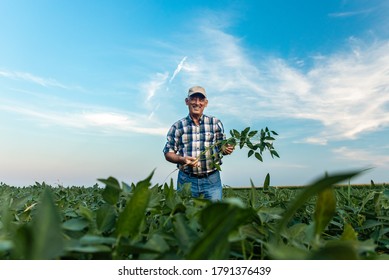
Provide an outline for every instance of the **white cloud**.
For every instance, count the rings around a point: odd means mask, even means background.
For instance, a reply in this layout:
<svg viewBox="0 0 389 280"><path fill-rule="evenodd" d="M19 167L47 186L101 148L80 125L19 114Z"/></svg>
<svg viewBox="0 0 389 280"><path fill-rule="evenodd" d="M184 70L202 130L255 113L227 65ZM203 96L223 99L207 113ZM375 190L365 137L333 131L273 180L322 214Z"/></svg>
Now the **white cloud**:
<svg viewBox="0 0 389 280"><path fill-rule="evenodd" d="M239 39L219 30L203 27L202 31L196 41L202 42L202 48L192 50L181 70L182 79L185 84L196 84L200 82L209 92L210 105L216 113L225 114L228 107L228 115L251 121L259 120L263 118L288 118L312 120L316 121L322 125L322 131L316 135L309 136L306 141L310 143L325 144L332 140L349 139L355 139L364 133L378 130L389 125L389 41L374 42L369 46L355 39L350 39L349 49L332 54L315 56L313 66L304 72L300 67L293 67L284 60L279 58L271 57L254 60L240 44Z"/></svg>
<svg viewBox="0 0 389 280"><path fill-rule="evenodd" d="M368 9L361 10L355 11L337 12L336 12L328 14L328 16L333 17L343 18L344 17L348 17L362 15L366 15L371 13L377 9L373 8L370 8Z"/></svg>
<svg viewBox="0 0 389 280"><path fill-rule="evenodd" d="M315 138L317 137L310 137L306 138L304 142L312 144L325 145L327 145L328 142L327 139L326 139L319 137Z"/></svg>
<svg viewBox="0 0 389 280"><path fill-rule="evenodd" d="M147 116L132 114L132 115L109 112L101 112L97 113L84 113L80 119L81 121L85 119L84 126L97 126L105 129L109 129L140 133L144 134L161 135L165 135L168 128L158 126L150 127L149 119Z"/></svg>
<svg viewBox="0 0 389 280"><path fill-rule="evenodd" d="M372 167L386 167L386 169L389 165L389 156L387 155L379 154L375 154L370 151L372 150L353 149L346 147L342 147L334 149L331 151L336 155L338 159L342 159L360 162L363 162Z"/></svg>
<svg viewBox="0 0 389 280"><path fill-rule="evenodd" d="M171 76L168 71L155 73L148 82L142 84L138 93L142 95L144 113L131 115L123 114L116 115L116 111L108 108L99 108L98 113L107 115L83 115L78 107L78 113L69 115L48 112L47 118L38 110L20 109L20 113L33 115L42 120L50 118L55 122L76 127L81 124L89 126L111 126L118 130L128 126L135 132L144 133L166 134L155 127L160 126L153 121L161 119L162 114L167 113L157 108L173 108L172 102L183 102L176 98L172 101L170 97L175 97L174 87L186 88L190 85L199 84L205 87L209 94L210 106L216 114L225 114L249 122L259 121L264 118L313 120L323 127L321 131L307 136L304 142L323 145L332 140L355 139L368 132L376 131L389 125L389 41L377 41L368 45L352 37L348 50L328 55L319 54L312 58L314 62L312 68L302 71L301 63L295 67L283 59L259 54L255 58L242 47L242 40L218 29L200 24L199 34L191 35L190 40L179 40L184 44L176 47L186 53L176 67ZM5 71L0 71L0 77L28 81L46 87L67 87L55 80L42 78L28 73ZM175 79L179 73L180 79ZM19 108L29 108L24 105ZM143 130L139 127L149 127Z"/></svg>
<svg viewBox="0 0 389 280"><path fill-rule="evenodd" d="M4 71L0 71L0 77L4 77L9 79L20 80L26 81L32 83L45 87L56 87L66 89L70 89L71 87L65 85L55 80L56 79L46 78L41 77L31 74L32 73L13 71L8 71L2 70Z"/></svg>
<svg viewBox="0 0 389 280"><path fill-rule="evenodd" d="M23 107L19 106L12 106L1 104L0 107L0 111L5 111L28 117L30 122L44 126L63 126L73 128L91 129L94 132L105 132L109 131L114 132L131 132L145 134L165 136L168 128L150 120L146 115L132 113L128 114L109 111L101 111L101 107L98 112L86 112L80 113L76 112L70 113L48 111L44 111L40 108L32 108L27 106Z"/></svg>
<svg viewBox="0 0 389 280"><path fill-rule="evenodd" d="M146 102L149 102L154 96L159 89L164 85L165 85L169 75L168 71L164 73L159 73L155 74L151 81L146 84L143 85L143 87L147 93Z"/></svg>

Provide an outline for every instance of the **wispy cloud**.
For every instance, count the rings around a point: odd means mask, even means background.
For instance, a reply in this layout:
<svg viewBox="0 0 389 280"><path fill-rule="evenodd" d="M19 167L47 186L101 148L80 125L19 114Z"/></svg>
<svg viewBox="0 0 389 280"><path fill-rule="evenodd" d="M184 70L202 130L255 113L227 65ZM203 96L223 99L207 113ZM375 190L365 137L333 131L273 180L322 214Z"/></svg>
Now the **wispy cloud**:
<svg viewBox="0 0 389 280"><path fill-rule="evenodd" d="M42 108L29 107L28 105L22 106L8 105L0 104L0 111L5 111L28 117L32 123L45 126L61 126L80 129L90 129L93 133L118 132L130 132L154 135L166 135L167 128L156 122L151 122L147 115L132 113L122 113L107 109L103 112L101 108L95 111L79 112L55 112L46 110L42 110Z"/></svg>
<svg viewBox="0 0 389 280"><path fill-rule="evenodd" d="M388 168L389 164L389 157L388 155L380 154L376 154L372 153L372 151L364 149L365 150L359 149L354 149L346 147L342 147L334 149L332 151L336 156L339 159L355 161L362 162L366 163L367 166L374 167L384 167Z"/></svg>
<svg viewBox="0 0 389 280"><path fill-rule="evenodd" d="M145 98L146 103L150 101L155 95L158 90L164 85L165 85L167 80L169 76L169 73L167 72L163 73L159 73L155 74L151 80L147 83L143 85L143 87L147 94L146 99Z"/></svg>
<svg viewBox="0 0 389 280"><path fill-rule="evenodd" d="M73 99L65 99L56 97L58 91L52 90L53 94L39 93L39 87L34 92L21 88L2 90L6 94L0 97L0 111L4 111L22 116L28 117L28 120L35 124L43 126L61 126L80 129L89 129L93 132L129 132L156 135L166 135L167 128L150 118L150 114L145 113L127 112L124 113L117 109L91 104L76 103ZM45 88L59 88L68 92L73 92L74 88L65 85L53 79L46 79L27 72L0 70L0 77L11 80L23 81L37 85ZM160 86L165 84L168 78L168 73L155 75L153 82L148 84L147 93L147 100L151 99ZM7 94L7 92L22 93L27 96L24 97Z"/></svg>
<svg viewBox="0 0 389 280"><path fill-rule="evenodd" d="M148 117L144 115L134 114L128 114L108 112L89 112L77 116L79 120L83 121L85 126L95 126L100 127L106 129L117 130L140 133L144 134L159 135L166 135L167 127L161 127L155 124L154 123L154 127L150 127L150 122Z"/></svg>
<svg viewBox="0 0 389 280"><path fill-rule="evenodd" d="M374 8L368 8L370 9L366 9L355 11L338 12L330 13L327 15L330 17L336 17L338 18L349 17L361 15L366 15L371 13L376 9Z"/></svg>
<svg viewBox="0 0 389 280"><path fill-rule="evenodd" d="M0 70L0 77L4 77L9 79L20 80L36 84L45 87L55 87L59 88L68 89L72 88L72 87L65 85L59 82L54 79L41 77L30 73L25 72L13 71L4 70Z"/></svg>
<svg viewBox="0 0 389 280"><path fill-rule="evenodd" d="M166 130L157 128L169 126L153 123L166 113L157 108L168 108L175 93L168 94L173 86L184 88L194 84L200 84L208 89L212 111L223 116L223 114L250 122L260 121L264 118L312 120L321 126L321 131L309 135L305 138L306 143L325 145L331 140L355 139L368 132L378 130L389 125L389 41L377 41L369 45L351 39L348 49L327 55L320 54L312 58L314 65L310 68L295 67L285 60L277 57L249 53L243 46L241 39L209 25L201 25L196 34L191 34L190 40L183 39L181 48L187 53L175 67L151 75L150 80L141 84L138 94L142 97L145 113L129 115L106 108L97 111L89 110L87 114L78 111L70 116L65 114L47 112L52 121L72 126L83 125L90 127L108 127L141 133L165 134ZM0 70L0 77L22 80L37 84L43 87L55 87L66 88L66 86L53 79L45 79L29 73ZM20 113L35 116L43 120L47 118L37 110L20 109ZM192 43L201 41L201 46Z"/></svg>
<svg viewBox="0 0 389 280"><path fill-rule="evenodd" d="M312 67L304 71L300 68L293 67L281 58L269 57L252 58L242 46L239 39L220 30L202 27L198 41L203 42L202 48L192 49L181 69L181 78L186 85L203 81L203 85L208 88L210 103L214 111L224 114L227 107L229 115L253 121L265 118L288 118L312 120L323 126L322 131L316 135L307 136L306 142L324 145L332 140L349 139L355 139L364 133L378 130L389 125L389 41L377 41L369 46L364 45L356 40L351 40L348 49L333 54L316 56Z"/></svg>

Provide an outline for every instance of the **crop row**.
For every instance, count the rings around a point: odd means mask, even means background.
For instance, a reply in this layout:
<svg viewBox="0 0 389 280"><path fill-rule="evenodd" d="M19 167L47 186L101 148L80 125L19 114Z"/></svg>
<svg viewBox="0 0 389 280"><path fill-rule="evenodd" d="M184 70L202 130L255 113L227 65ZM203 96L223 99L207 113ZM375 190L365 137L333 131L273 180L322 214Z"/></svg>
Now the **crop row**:
<svg viewBox="0 0 389 280"><path fill-rule="evenodd" d="M113 177L99 180L104 186L82 187L53 187L37 183L33 186L20 188L0 184L0 259L389 259L389 189L387 185L372 185L364 187L335 187L338 183L356 176L358 171L323 177L305 188L275 188L268 186L243 190L225 188L223 200L215 203L199 198L191 198L188 185L181 193L175 190L173 183L151 186L151 176L135 184L120 183Z"/></svg>

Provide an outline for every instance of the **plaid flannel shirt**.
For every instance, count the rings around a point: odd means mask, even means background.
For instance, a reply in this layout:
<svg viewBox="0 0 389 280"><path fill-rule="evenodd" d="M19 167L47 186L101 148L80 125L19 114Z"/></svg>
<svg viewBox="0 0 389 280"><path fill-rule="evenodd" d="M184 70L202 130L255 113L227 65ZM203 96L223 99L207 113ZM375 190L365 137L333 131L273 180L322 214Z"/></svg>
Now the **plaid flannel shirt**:
<svg viewBox="0 0 389 280"><path fill-rule="evenodd" d="M173 152L182 156L200 157L199 161L200 165L199 167L193 167L187 166L183 167L179 164L176 166L185 172L196 174L205 174L217 170L213 163L222 164L221 159L218 154L219 148L215 144L219 141L226 139L221 121L214 117L202 115L200 119L200 123L197 127L189 115L188 116L174 123L168 132L166 145L163 150L164 154L168 152ZM214 145L214 148L208 149L205 153L205 149Z"/></svg>

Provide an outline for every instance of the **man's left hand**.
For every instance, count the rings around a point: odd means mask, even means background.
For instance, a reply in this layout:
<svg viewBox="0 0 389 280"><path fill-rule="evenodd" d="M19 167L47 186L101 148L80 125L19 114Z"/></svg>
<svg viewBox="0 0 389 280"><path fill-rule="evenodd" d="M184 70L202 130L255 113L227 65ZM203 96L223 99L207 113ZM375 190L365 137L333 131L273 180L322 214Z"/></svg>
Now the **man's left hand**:
<svg viewBox="0 0 389 280"><path fill-rule="evenodd" d="M231 154L234 150L235 147L232 145L228 144L222 147L222 151L223 155L227 155Z"/></svg>

